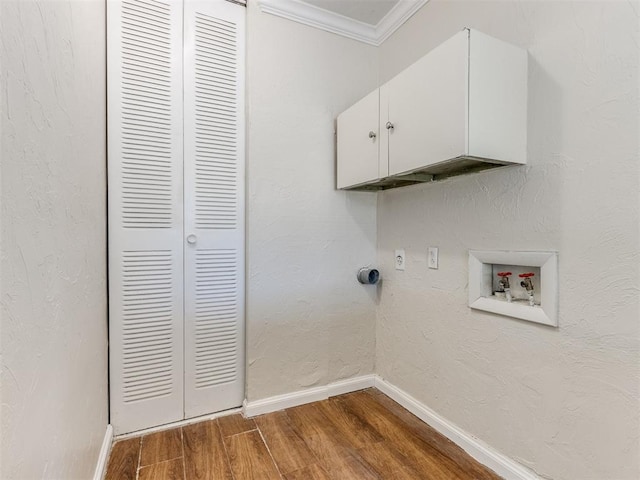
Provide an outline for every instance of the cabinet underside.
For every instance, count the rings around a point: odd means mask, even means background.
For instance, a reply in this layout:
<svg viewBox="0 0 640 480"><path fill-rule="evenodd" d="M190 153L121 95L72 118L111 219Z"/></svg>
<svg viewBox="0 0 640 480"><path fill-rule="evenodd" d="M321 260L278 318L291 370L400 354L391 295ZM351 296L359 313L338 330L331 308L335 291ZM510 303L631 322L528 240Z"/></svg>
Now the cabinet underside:
<svg viewBox="0 0 640 480"><path fill-rule="evenodd" d="M379 179L370 182L342 188L345 190L360 191L376 191L407 186L422 183L429 183L439 181L456 176L464 175L494 168L512 165L510 162L502 162L497 160L481 158L469 156L461 156L408 172Z"/></svg>

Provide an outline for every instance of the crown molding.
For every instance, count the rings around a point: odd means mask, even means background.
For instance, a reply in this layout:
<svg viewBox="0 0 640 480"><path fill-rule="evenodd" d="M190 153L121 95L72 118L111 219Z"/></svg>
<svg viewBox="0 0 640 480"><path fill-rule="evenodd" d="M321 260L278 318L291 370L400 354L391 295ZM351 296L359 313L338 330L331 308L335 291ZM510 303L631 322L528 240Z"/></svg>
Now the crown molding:
<svg viewBox="0 0 640 480"><path fill-rule="evenodd" d="M376 27L376 31L377 41L376 46L380 45L388 38L401 26L422 7L430 0L400 0L381 20Z"/></svg>
<svg viewBox="0 0 640 480"><path fill-rule="evenodd" d="M400 0L377 25L368 24L312 5L299 0L257 0L261 11L333 33L371 45L378 46L396 31L400 26L430 0Z"/></svg>

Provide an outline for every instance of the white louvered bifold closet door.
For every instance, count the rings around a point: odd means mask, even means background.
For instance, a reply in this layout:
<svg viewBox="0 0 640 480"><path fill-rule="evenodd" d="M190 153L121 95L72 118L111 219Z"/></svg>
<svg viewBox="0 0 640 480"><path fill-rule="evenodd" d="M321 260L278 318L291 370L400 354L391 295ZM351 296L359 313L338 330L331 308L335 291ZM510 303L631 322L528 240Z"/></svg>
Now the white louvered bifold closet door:
<svg viewBox="0 0 640 480"><path fill-rule="evenodd" d="M109 201L110 376L111 420L118 434L182 419L183 415L183 228L182 57L182 4L169 0L125 0L108 2L108 95Z"/></svg>
<svg viewBox="0 0 640 480"><path fill-rule="evenodd" d="M185 188L185 323L185 416L190 417L239 406L244 398L244 83L244 34L245 8L222 0L197 1L185 0L184 96Z"/></svg>
<svg viewBox="0 0 640 480"><path fill-rule="evenodd" d="M223 0L108 0L108 86L110 376L111 422L117 435L239 406L244 398L244 48L245 8Z"/></svg>

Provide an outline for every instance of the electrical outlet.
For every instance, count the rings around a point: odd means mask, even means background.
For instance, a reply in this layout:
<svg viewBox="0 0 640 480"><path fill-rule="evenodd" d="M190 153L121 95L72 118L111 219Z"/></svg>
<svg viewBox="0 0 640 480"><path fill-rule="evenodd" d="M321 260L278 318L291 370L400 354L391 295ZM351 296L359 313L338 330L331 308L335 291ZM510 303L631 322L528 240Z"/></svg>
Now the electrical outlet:
<svg viewBox="0 0 640 480"><path fill-rule="evenodd" d="M405 269L405 252L402 248L401 250L395 250L395 269L398 270L404 271Z"/></svg>
<svg viewBox="0 0 640 480"><path fill-rule="evenodd" d="M428 268L433 269L438 269L438 247L428 247Z"/></svg>

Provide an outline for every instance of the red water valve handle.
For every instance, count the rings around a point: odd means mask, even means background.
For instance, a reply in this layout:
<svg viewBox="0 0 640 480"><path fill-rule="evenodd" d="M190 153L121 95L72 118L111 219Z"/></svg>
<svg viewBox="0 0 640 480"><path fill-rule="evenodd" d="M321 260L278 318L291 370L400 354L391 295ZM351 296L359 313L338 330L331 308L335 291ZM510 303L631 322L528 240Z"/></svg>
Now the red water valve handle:
<svg viewBox="0 0 640 480"><path fill-rule="evenodd" d="M526 278L533 277L534 275L534 273L523 273L518 275L520 276L518 277L522 278Z"/></svg>
<svg viewBox="0 0 640 480"><path fill-rule="evenodd" d="M501 277L509 276L512 275L512 272L498 272L497 275Z"/></svg>

